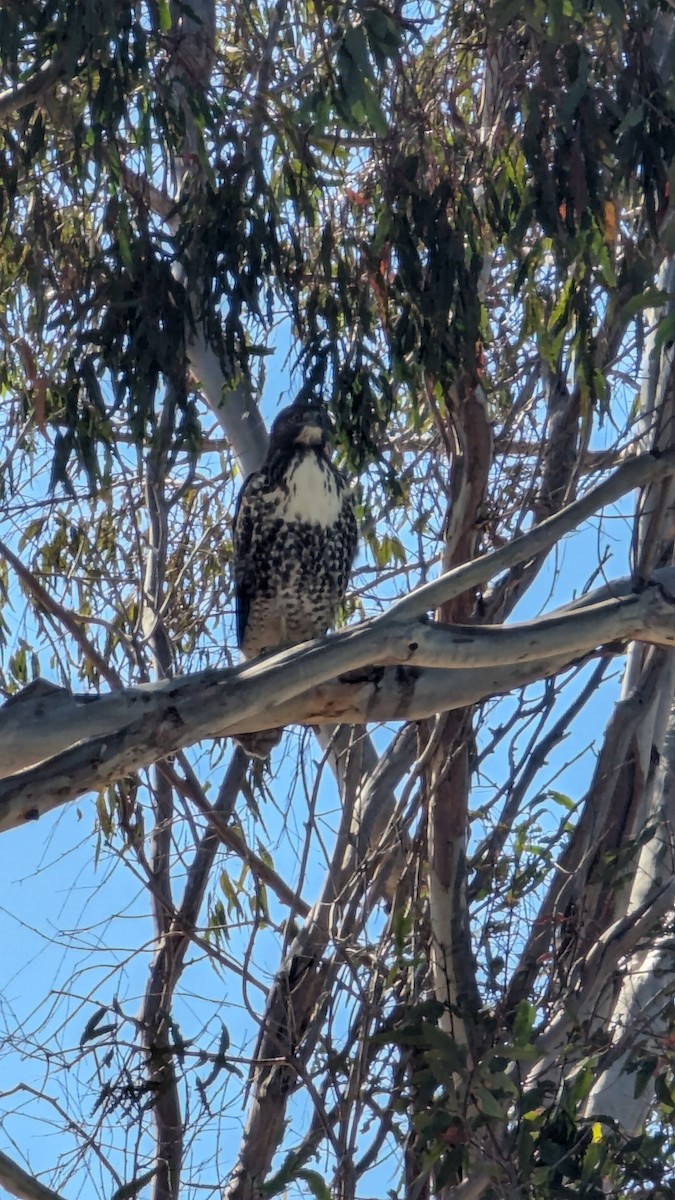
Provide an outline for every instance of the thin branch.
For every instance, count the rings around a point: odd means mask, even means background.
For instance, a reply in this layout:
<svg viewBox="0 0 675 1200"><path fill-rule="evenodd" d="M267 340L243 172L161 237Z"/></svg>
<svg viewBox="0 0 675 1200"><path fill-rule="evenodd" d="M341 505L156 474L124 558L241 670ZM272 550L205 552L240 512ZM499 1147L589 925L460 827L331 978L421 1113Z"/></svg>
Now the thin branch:
<svg viewBox="0 0 675 1200"><path fill-rule="evenodd" d="M546 734L539 732L534 746L530 749L518 778L510 777L504 788L507 798L491 832L478 846L472 856L472 864L475 872L470 891L473 896L485 886L486 875L491 873L502 852L528 790L536 776L548 759L552 751L565 737L571 724L598 689L607 670L607 659L598 664L588 680L572 702Z"/></svg>
<svg viewBox="0 0 675 1200"><path fill-rule="evenodd" d="M4 119L18 112L28 105L42 98L57 83L64 73L63 53L60 53L52 60L44 64L22 83L13 86L0 93L0 119Z"/></svg>
<svg viewBox="0 0 675 1200"><path fill-rule="evenodd" d="M0 556L4 557L39 608L45 613L55 618L73 639L87 660L94 666L100 677L106 680L112 688L120 688L119 676L99 653L84 632L83 627L86 623L86 618L75 616L55 600L51 596L30 570L24 566L20 560L4 542L0 541Z"/></svg>
<svg viewBox="0 0 675 1200"><path fill-rule="evenodd" d="M183 1121L176 1066L171 1044L171 980L167 977L174 958L168 944L173 921L171 858L173 832L174 792L166 773L157 768L150 791L153 814L151 836L151 894L156 950L143 1001L141 1023L144 1043L147 1053L146 1068L149 1081L156 1094L152 1112L156 1133L157 1170L153 1182L154 1200L178 1200L183 1153ZM170 446L176 402L174 383L167 388L146 467L145 490L148 530L143 577L141 623L144 635L151 652L154 676L158 679L168 679L172 673L172 651L161 616L168 544L168 504L166 494L167 455Z"/></svg>
<svg viewBox="0 0 675 1200"><path fill-rule="evenodd" d="M256 878L276 895L278 899L295 913L304 917L309 913L310 907L263 859L250 849L237 830L226 824L228 818L224 801L222 810L208 804L201 789L184 777L179 777L168 763L162 763L162 771L166 772L173 785L191 800L203 815L208 819L220 842L238 856L248 867ZM231 780L229 785L234 786L230 771L235 771L234 758L226 775L226 781ZM237 758L237 764L241 765L241 760Z"/></svg>
<svg viewBox="0 0 675 1200"><path fill-rule="evenodd" d="M670 475L675 471L675 449L661 454L645 454L632 459L618 467L611 477L554 515L548 518L509 544L468 564L454 569L417 589L391 606L390 615L399 617L418 615L430 611L465 591L482 585L502 571L523 563L549 549L567 533L571 532L598 510L617 501L630 491Z"/></svg>

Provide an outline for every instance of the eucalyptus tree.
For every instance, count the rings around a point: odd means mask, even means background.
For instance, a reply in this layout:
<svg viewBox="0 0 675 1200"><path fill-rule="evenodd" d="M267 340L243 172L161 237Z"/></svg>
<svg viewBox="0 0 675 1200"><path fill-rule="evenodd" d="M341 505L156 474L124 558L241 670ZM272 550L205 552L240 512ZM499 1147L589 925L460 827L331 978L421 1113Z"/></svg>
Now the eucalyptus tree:
<svg viewBox="0 0 675 1200"><path fill-rule="evenodd" d="M673 17L656 3L329 4L22 0L0 10L2 434L0 545L0 822L13 863L28 840L57 849L51 872L67 894L83 885L71 865L77 840L95 882L76 937L45 899L35 935L67 944L43 995L44 969L5 994L2 1185L15 1196L142 1195L158 1200L221 1193L231 1200L277 1195L444 1197L671 1195L673 927L674 478L675 230L670 199L675 122ZM354 482L363 548L336 634L244 665L234 651L231 520L240 480L264 458L267 419L293 395L324 397L335 421L335 455ZM231 735L286 725L286 737L264 766L248 760ZM5 893L18 921L39 877ZM59 1131L47 1160L31 1137L36 1128Z"/></svg>

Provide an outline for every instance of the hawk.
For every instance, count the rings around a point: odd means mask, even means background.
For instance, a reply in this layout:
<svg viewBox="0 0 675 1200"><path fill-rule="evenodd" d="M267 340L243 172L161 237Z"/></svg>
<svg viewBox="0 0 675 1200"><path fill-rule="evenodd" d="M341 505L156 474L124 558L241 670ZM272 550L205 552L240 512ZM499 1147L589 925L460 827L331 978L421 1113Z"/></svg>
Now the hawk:
<svg viewBox="0 0 675 1200"><path fill-rule="evenodd" d="M246 659L323 635L334 623L338 607L343 600L359 537L350 486L328 457L329 415L323 404L297 402L279 413L271 428L269 449L262 467L246 479L239 494L234 517L234 575L238 643ZM240 742L249 753L265 758L280 736L279 730L244 736Z"/></svg>

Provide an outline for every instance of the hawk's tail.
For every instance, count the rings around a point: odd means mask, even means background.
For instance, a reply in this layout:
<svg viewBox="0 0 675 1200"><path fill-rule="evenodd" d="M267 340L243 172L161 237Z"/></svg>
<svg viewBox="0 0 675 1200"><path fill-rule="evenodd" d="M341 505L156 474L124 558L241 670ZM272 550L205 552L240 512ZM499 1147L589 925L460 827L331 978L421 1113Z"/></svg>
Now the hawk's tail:
<svg viewBox="0 0 675 1200"><path fill-rule="evenodd" d="M247 734L241 734L234 739L250 757L266 760L274 747L279 744L283 733L283 727Z"/></svg>

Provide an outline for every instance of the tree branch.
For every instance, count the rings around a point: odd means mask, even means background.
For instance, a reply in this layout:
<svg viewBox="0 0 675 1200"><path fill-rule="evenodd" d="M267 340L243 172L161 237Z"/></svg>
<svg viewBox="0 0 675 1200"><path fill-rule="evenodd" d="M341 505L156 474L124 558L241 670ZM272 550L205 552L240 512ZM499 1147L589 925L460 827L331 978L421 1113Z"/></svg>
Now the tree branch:
<svg viewBox="0 0 675 1200"><path fill-rule="evenodd" d="M3 1187L14 1196L22 1200L63 1200L62 1196L44 1185L24 1170L4 1153L0 1151L0 1181Z"/></svg>
<svg viewBox="0 0 675 1200"><path fill-rule="evenodd" d="M53 598L31 571L26 568L21 561L4 542L0 540L0 556L5 558L14 571L21 583L32 597L37 608L57 620L70 635L85 657L95 668L101 678L106 680L112 688L119 687L119 676L109 666L108 662L100 655L85 633L86 618L73 615Z"/></svg>
<svg viewBox="0 0 675 1200"><path fill-rule="evenodd" d="M117 713L118 724L108 722L108 741L86 743L23 775L0 784L0 828L28 819L7 797L32 796L28 809L35 817L45 810L42 794L53 770L56 781L68 762L92 773L90 786L72 793L73 779L61 779L65 799L108 782L113 760L127 773L207 737L220 736L268 728L281 709L287 720L315 720L318 715L304 696L302 718L291 702L334 677L368 666L366 693L375 703L360 707L356 720L420 719L421 705L415 701L421 667L434 663L447 668L470 664L470 673L487 668L477 698L519 685L522 678L518 668L530 666L526 680L556 671L605 642L638 639L666 646L675 645L675 603L665 594L666 571L660 572L661 585L626 598L510 627L441 626L430 623L392 620L388 614L362 626L231 669L202 672L99 697L94 703ZM5 771L29 752L29 709L16 700L0 709L0 733ZM431 680L447 686L442 701L438 689L427 690L426 703L434 696L434 713L457 705L451 697L454 672L440 680ZM390 676L396 688L383 694L377 666L400 664ZM44 732L47 697L37 699L32 716ZM319 719L330 721L333 714L324 711ZM675 594L675 568L671 568L672 588ZM74 735L83 737L82 722ZM66 733L72 746L73 726ZM40 779L37 791L30 781ZM500 678L498 668L508 668Z"/></svg>
<svg viewBox="0 0 675 1200"><path fill-rule="evenodd" d="M660 454L645 454L623 463L609 478L566 507L505 546L465 565L455 568L417 589L391 606L390 613L398 617L419 615L439 606L465 591L482 585L500 572L525 562L550 548L567 533L571 532L602 507L614 503L630 491L675 473L675 449Z"/></svg>
<svg viewBox="0 0 675 1200"><path fill-rule="evenodd" d="M4 119L18 112L29 104L40 99L57 83L64 73L63 53L60 53L52 60L44 64L39 68L22 83L16 84L0 93L0 119Z"/></svg>
<svg viewBox="0 0 675 1200"><path fill-rule="evenodd" d="M560 513L550 518L509 545L491 554L453 570L394 604L380 621L426 612L429 607L450 599L471 587L483 583L499 571L523 561L553 544L561 534L571 530L599 507L616 499L632 488L646 481L661 478L672 472L675 462L675 450L659 456L647 454L622 465L611 478ZM30 765L24 754L11 753L12 716L5 710L0 710L0 732L5 734L0 743L3 748L0 769L8 774ZM73 729L82 737L120 728L120 723L133 719L124 699L131 695L127 692L122 695L118 722L101 721L101 711L88 713L87 732L77 725L71 725L68 732L72 738ZM73 743L55 738L54 733L43 724L38 741L45 758ZM336 705L335 713L313 714L317 721L347 719ZM218 676L208 672L200 677L213 683ZM91 698L91 703L108 703L109 697ZM305 691L320 681L307 679ZM146 707L150 706L149 694L145 692L142 699ZM246 726L238 727L232 732L247 732ZM353 667L337 666L335 673ZM488 687L483 695L493 694L495 689ZM15 730L24 744L23 730ZM396 715L412 715L405 709ZM368 719L390 719L371 715ZM210 736L207 728L202 736ZM288 716L287 721L300 719Z"/></svg>

